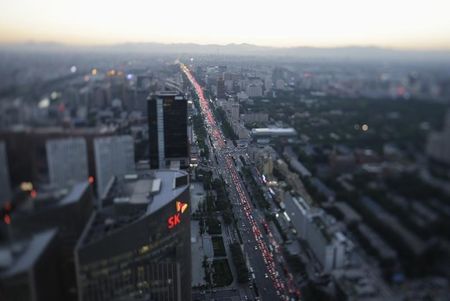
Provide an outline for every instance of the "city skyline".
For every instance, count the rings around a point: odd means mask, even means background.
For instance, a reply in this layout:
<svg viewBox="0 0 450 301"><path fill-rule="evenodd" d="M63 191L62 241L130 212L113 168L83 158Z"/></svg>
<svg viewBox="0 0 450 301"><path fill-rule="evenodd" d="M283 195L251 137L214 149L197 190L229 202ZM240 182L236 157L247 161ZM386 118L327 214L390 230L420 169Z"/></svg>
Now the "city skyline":
<svg viewBox="0 0 450 301"><path fill-rule="evenodd" d="M279 1L275 4L268 1L261 2L247 1L243 3L233 0L223 4L216 5L200 0L186 2L175 0L162 3L141 3L135 0L129 0L125 6L117 1L88 3L84 0L80 1L59 1L45 0L37 2L28 0L22 0L4 4L0 17L0 43L53 42L74 45L107 45L130 42L135 43L181 43L214 44L246 43L264 46L283 47L309 46L316 47L373 46L399 49L450 50L450 22L445 13L450 7L445 1L437 0L425 3L421 1L397 1L393 3L384 0L373 3L361 3L361 1L347 0L334 3L327 1L303 2Z"/></svg>

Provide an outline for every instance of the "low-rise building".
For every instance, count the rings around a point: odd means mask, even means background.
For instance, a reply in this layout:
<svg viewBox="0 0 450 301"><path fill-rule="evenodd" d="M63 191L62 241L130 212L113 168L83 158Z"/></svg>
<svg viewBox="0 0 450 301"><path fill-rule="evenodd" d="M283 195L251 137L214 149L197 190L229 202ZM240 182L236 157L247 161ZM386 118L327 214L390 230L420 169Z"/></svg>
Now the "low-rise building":
<svg viewBox="0 0 450 301"><path fill-rule="evenodd" d="M292 128L253 128L251 131L251 139L257 143L263 144L267 144L276 139L280 139L285 140L289 142L293 141L297 136L297 132Z"/></svg>

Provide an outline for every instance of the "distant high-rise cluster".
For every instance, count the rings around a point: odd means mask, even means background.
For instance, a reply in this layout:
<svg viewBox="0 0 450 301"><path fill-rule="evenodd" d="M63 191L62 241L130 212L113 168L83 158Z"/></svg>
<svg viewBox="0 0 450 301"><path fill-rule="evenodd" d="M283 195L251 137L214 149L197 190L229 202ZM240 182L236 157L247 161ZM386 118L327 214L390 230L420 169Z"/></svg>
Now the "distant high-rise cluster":
<svg viewBox="0 0 450 301"><path fill-rule="evenodd" d="M86 99L79 100L91 109L95 107L103 110L95 118L102 126L49 126L6 128L0 129L0 300L150 300L190 301L191 295L190 216L189 173L181 170L189 167L188 106L186 97L178 91L157 93L144 102L154 82L151 76L144 75L137 78L135 93L142 102L125 103L130 110L142 110L141 114L130 115L126 122L110 124L124 103L118 98L110 102L109 85L96 82L95 87L86 90ZM87 118L88 111L81 106L75 114L82 119ZM167 80L169 86L179 89L178 80ZM89 75L99 80L97 69ZM142 118L147 103L148 118ZM50 101L59 99L56 93ZM58 108L63 112L66 108L62 105Z"/></svg>

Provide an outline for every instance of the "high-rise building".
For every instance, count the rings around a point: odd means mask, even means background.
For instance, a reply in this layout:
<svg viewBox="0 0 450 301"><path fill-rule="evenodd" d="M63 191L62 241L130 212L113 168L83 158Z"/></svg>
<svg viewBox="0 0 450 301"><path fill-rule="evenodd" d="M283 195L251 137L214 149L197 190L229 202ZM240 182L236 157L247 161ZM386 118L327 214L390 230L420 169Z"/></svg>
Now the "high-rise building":
<svg viewBox="0 0 450 301"><path fill-rule="evenodd" d="M87 180L89 176L88 169L88 162L86 142L84 138L67 138L65 139L57 139L47 140L46 145L48 167L50 183L57 187L64 187L73 183Z"/></svg>
<svg viewBox="0 0 450 301"><path fill-rule="evenodd" d="M33 300L37 301L60 300L65 300L62 294L61 282L59 276L59 268L57 242L57 229L50 229L35 234L30 237L21 239L15 242L0 247L0 256L1 260L0 271L0 284L1 282L0 297L1 300Z"/></svg>
<svg viewBox="0 0 450 301"><path fill-rule="evenodd" d="M5 144L2 142L0 142L0 205L4 202L9 200L11 196L11 190L9 177L9 173L7 156Z"/></svg>
<svg viewBox="0 0 450 301"><path fill-rule="evenodd" d="M127 135L122 136L113 136L98 138L94 140L94 148L96 172L96 178L95 178L97 190L97 195L101 198L115 177L124 175L130 173L134 173L135 169L134 152L134 142L132 137Z"/></svg>
<svg viewBox="0 0 450 301"><path fill-rule="evenodd" d="M187 301L191 300L191 257L190 234L190 200L188 175L185 171L165 170L147 170L134 174L118 177L105 193L105 197L109 202L97 212L92 215L75 250L79 301L102 300L166 300Z"/></svg>
<svg viewBox="0 0 450 301"><path fill-rule="evenodd" d="M150 153L150 165L152 169L164 168L172 166L177 162L181 168L187 168L189 164L188 122L187 109L187 99L182 95L177 92L159 92L148 98L149 145Z"/></svg>
<svg viewBox="0 0 450 301"><path fill-rule="evenodd" d="M225 83L223 78L221 76L217 81L217 98L222 99L224 99L226 97L225 92Z"/></svg>
<svg viewBox="0 0 450 301"><path fill-rule="evenodd" d="M49 266L53 265L55 260L61 260L57 263L60 275L59 277L59 284L50 288L46 286L44 290L61 288L63 296L63 298L50 298L41 300L74 300L76 291L74 256L73 250L93 210L93 195L91 186L86 179L85 181L74 184L70 189L38 190L36 194L27 198L15 207L11 214L9 229L0 227L2 237L7 237L12 235L16 242L20 245L20 238L43 231L54 228L58 228L58 254L45 259L43 263ZM32 246L29 252L37 252L37 248L41 246L37 244ZM11 299L14 300L36 300L34 299ZM28 260L24 258L23 263L18 265L20 266ZM51 295L51 291L46 293Z"/></svg>
<svg viewBox="0 0 450 301"><path fill-rule="evenodd" d="M93 140L99 137L106 137L114 134L114 130L109 128L72 128L68 129L60 127L46 127L40 128L23 127L15 129L8 129L4 130L0 129L0 141L4 142L6 149L8 161L10 183L13 188L24 182L32 182L36 187L39 183L48 173L46 142L52 139L79 138L83 138L86 142L88 156L88 168L90 176L95 176L95 164Z"/></svg>
<svg viewBox="0 0 450 301"><path fill-rule="evenodd" d="M247 93L249 97L262 97L263 95L263 87L261 83L250 83L252 84L248 84L246 88L246 93Z"/></svg>

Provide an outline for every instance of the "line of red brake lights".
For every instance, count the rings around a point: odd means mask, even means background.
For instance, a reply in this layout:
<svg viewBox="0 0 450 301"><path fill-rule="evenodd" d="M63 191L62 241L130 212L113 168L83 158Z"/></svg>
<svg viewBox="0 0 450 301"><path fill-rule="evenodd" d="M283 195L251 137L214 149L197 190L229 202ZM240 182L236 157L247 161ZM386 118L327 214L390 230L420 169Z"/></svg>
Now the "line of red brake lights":
<svg viewBox="0 0 450 301"><path fill-rule="evenodd" d="M269 272L270 277L273 282L275 287L279 292L286 288L284 284L280 279L279 275L276 271L274 256L269 250L264 242L257 222L251 213L251 209L247 194L245 193L233 162L230 155L226 153L225 160L227 167L231 174L233 182L238 193L241 206L243 206L245 214L251 226L252 232L257 243L258 247L262 254L263 259ZM222 149L225 145L223 136L218 127L208 102L204 96L203 90L186 66L182 64L181 67L183 71L193 86L197 94L202 112L209 125L209 129L219 149ZM288 273L289 285L288 292L300 294L300 292L294 287L292 274ZM276 252L279 252L279 246L275 241L269 228L267 227L270 243L274 245Z"/></svg>

